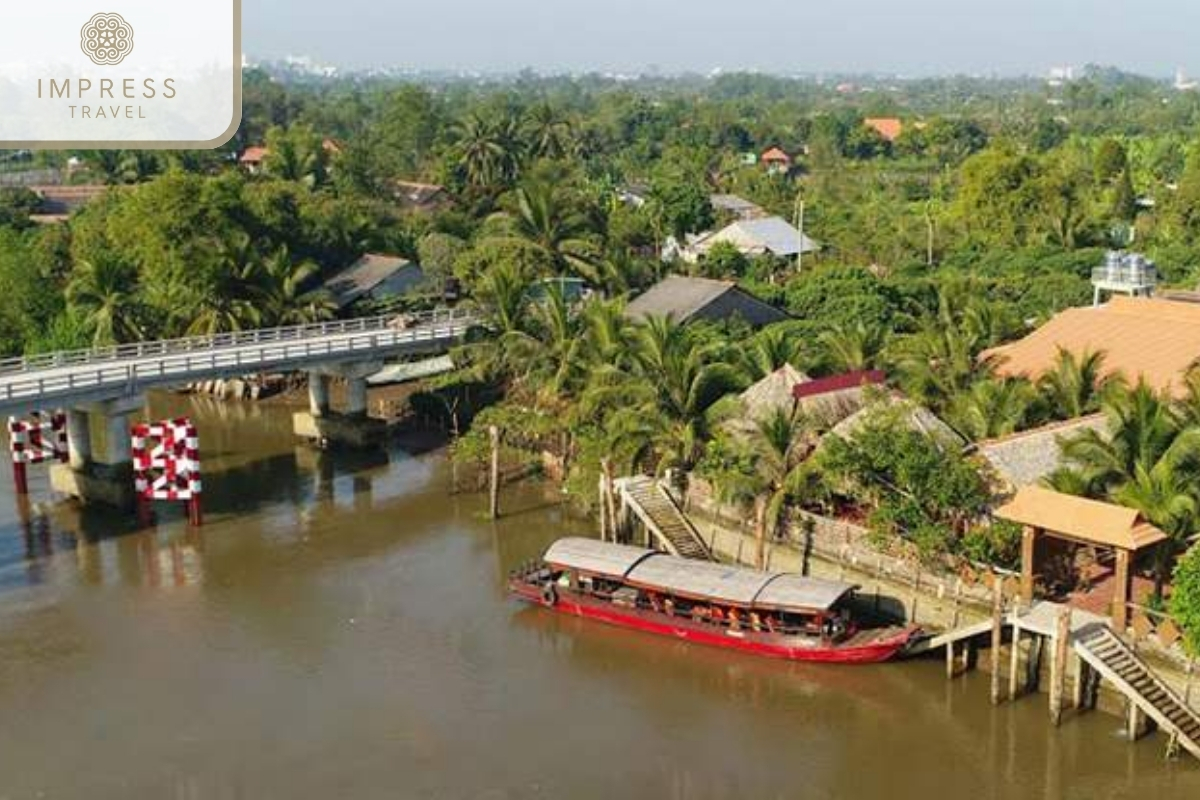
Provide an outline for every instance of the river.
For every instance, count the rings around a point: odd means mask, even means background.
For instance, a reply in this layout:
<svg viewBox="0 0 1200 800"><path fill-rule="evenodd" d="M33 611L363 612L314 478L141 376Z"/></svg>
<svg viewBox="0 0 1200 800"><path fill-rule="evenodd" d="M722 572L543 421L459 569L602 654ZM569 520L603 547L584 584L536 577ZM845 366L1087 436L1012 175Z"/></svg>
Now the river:
<svg viewBox="0 0 1200 800"><path fill-rule="evenodd" d="M5 467L0 495L0 798L750 798L1041 798L1193 800L1200 796L1200 766L1189 760L1163 763L1163 740L1155 735L1131 746L1119 738L1120 720L1092 712L1050 728L1044 695L992 709L985 674L947 681L938 659L874 667L816 667L765 660L622 631L518 605L504 595L505 572L562 535L588 532L590 525L568 517L544 487L507 488L499 523L484 519L486 497L450 494L449 470L441 453L319 454L293 444L287 410L156 395L154 415L192 414L200 426L205 487L205 527L189 531L179 509L164 508L156 528L142 531L124 516L50 501L43 470L31 467L32 511L19 512Z"/></svg>

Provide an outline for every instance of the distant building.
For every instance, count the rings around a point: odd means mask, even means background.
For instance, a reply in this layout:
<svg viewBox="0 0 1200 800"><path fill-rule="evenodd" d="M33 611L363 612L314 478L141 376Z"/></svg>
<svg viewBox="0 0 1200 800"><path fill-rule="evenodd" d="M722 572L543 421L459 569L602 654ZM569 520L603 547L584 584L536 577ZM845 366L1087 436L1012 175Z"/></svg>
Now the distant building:
<svg viewBox="0 0 1200 800"><path fill-rule="evenodd" d="M746 256L770 255L783 258L793 257L798 253L808 254L818 251L818 245L785 220L776 216L741 219L719 231L702 235L681 251L682 259L692 264L707 254L718 242L731 244Z"/></svg>
<svg viewBox="0 0 1200 800"><path fill-rule="evenodd" d="M239 158L239 165L244 169L251 174L258 174L262 169L266 158L269 153L268 149L263 146L250 146L245 149Z"/></svg>
<svg viewBox="0 0 1200 800"><path fill-rule="evenodd" d="M1178 91L1192 91L1197 89L1200 84L1196 81L1188 78L1182 68L1177 70L1174 83L1174 88Z"/></svg>
<svg viewBox="0 0 1200 800"><path fill-rule="evenodd" d="M675 275L670 275L628 304L625 314L628 318L639 321L651 316L668 316L677 322L684 323L696 320L725 320L739 317L752 326L760 327L790 319L786 313L752 295L731 282Z"/></svg>
<svg viewBox="0 0 1200 800"><path fill-rule="evenodd" d="M1184 376L1200 359L1200 304L1154 298L1115 296L1104 306L1067 309L1021 340L986 351L980 357L996 360L996 373L1002 377L1021 376L1036 380L1053 369L1061 350L1079 357L1088 352L1104 354L1103 370L1106 375L1121 374L1132 383L1144 378L1156 390L1178 394L1184 391Z"/></svg>
<svg viewBox="0 0 1200 800"><path fill-rule="evenodd" d="M393 194L404 209L425 213L430 213L442 210L449 206L452 201L448 191L440 185L400 180L394 180L392 184Z"/></svg>
<svg viewBox="0 0 1200 800"><path fill-rule="evenodd" d="M425 275L420 266L400 257L370 253L364 255L351 265L326 281L324 287L330 292L339 308L343 309L362 300L385 300L408 294L425 283Z"/></svg>
<svg viewBox="0 0 1200 800"><path fill-rule="evenodd" d="M254 145L246 148L238 158L238 164L250 174L257 174L261 172L265 162L270 153L270 149L262 145ZM325 138L322 143L322 149L332 157L341 154L343 148L335 139Z"/></svg>
<svg viewBox="0 0 1200 800"><path fill-rule="evenodd" d="M789 172L793 163L791 156L778 147L772 147L764 152L759 159L760 163L764 166L769 173L776 174L785 174Z"/></svg>
<svg viewBox="0 0 1200 800"><path fill-rule="evenodd" d="M739 219L751 219L766 216L766 213L759 205L733 194L712 194L709 201L716 213L729 215Z"/></svg>
<svg viewBox="0 0 1200 800"><path fill-rule="evenodd" d="M645 184L635 183L630 183L621 187L616 190L616 196L622 203L635 208L642 208L648 203L651 195L651 187Z"/></svg>
<svg viewBox="0 0 1200 800"><path fill-rule="evenodd" d="M863 121L865 126L874 130L884 139L889 142L894 143L902 135L904 128L902 121L897 118L868 118Z"/></svg>
<svg viewBox="0 0 1200 800"><path fill-rule="evenodd" d="M40 202L29 217L38 224L49 224L66 221L74 212L82 208L96 198L105 194L111 187L101 184L67 186L69 185L32 186L26 187L38 196Z"/></svg>

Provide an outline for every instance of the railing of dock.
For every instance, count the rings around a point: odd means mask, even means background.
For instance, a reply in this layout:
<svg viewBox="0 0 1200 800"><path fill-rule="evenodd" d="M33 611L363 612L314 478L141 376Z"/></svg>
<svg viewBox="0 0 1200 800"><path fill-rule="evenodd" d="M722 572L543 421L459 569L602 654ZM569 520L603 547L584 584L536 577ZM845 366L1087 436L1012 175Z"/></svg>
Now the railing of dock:
<svg viewBox="0 0 1200 800"><path fill-rule="evenodd" d="M299 362L339 359L358 354L369 357L375 352L460 338L477 320L470 311L458 309L354 319L130 344L90 350L67 351L0 360L0 401L30 400L125 384L132 388L144 383L184 382L196 373L254 371Z"/></svg>

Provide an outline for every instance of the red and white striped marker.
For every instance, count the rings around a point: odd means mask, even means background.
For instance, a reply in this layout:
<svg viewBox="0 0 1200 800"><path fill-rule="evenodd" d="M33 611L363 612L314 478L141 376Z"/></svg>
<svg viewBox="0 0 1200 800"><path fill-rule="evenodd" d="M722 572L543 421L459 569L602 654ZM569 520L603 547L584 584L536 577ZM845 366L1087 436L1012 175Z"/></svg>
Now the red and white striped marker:
<svg viewBox="0 0 1200 800"><path fill-rule="evenodd" d="M139 504L139 510L145 513L149 502L157 500L187 502L190 522L194 525L202 524L200 497L202 492L197 429L188 418L133 425L131 446L136 496Z"/></svg>

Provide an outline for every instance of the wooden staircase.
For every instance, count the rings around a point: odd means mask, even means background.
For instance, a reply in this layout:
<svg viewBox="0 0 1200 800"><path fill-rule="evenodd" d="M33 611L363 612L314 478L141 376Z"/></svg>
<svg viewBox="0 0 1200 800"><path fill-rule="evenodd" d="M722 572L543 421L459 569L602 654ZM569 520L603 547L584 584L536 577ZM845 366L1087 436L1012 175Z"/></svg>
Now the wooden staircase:
<svg viewBox="0 0 1200 800"><path fill-rule="evenodd" d="M713 560L712 554L698 531L664 487L652 478L639 476L620 480L616 482L622 501L637 517L667 552L686 558L709 561Z"/></svg>
<svg viewBox="0 0 1200 800"><path fill-rule="evenodd" d="M1127 696L1142 712L1155 721L1161 730L1174 738L1179 745L1200 759L1200 715L1186 704L1165 684L1148 667L1112 630L1105 626L1095 626L1078 634L1074 641L1074 649L1080 657Z"/></svg>

